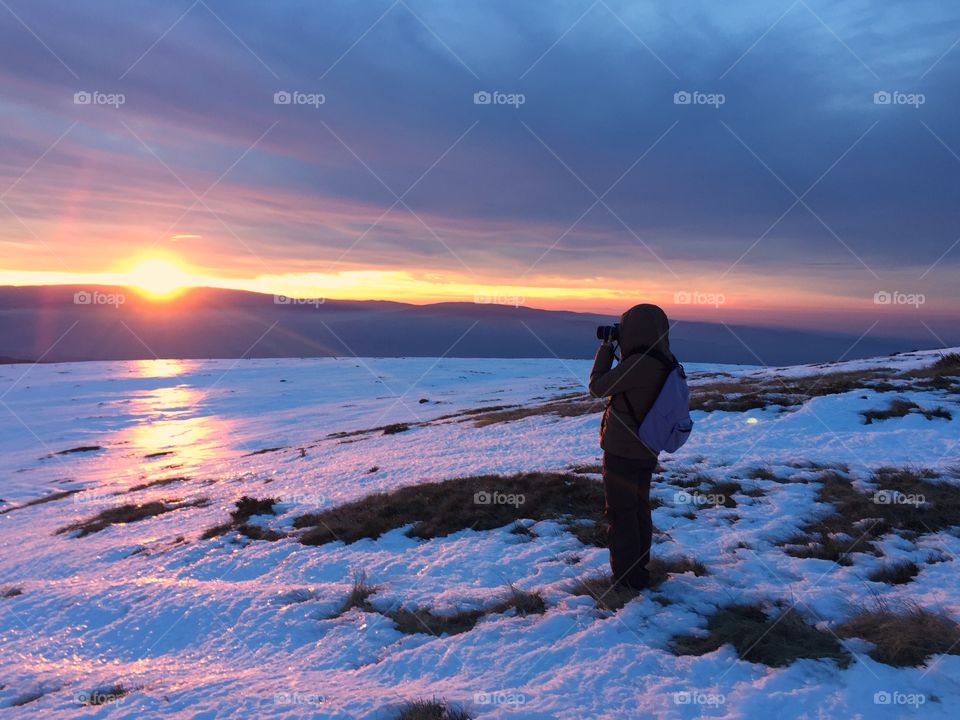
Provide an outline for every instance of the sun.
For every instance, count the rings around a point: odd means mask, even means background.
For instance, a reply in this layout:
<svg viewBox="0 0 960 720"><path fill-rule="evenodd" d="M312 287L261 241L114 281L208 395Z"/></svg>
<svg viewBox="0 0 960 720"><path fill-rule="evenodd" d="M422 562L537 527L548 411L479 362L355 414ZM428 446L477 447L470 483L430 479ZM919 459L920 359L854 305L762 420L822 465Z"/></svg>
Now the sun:
<svg viewBox="0 0 960 720"><path fill-rule="evenodd" d="M150 298L159 300L172 298L191 285L192 276L175 262L167 259L157 258L148 258L137 262L126 274L126 284Z"/></svg>

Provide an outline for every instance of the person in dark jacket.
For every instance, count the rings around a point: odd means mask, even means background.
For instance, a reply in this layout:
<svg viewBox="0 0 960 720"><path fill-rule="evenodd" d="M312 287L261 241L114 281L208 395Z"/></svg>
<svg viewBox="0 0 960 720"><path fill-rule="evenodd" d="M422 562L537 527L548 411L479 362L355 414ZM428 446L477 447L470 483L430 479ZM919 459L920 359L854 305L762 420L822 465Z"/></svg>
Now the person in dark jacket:
<svg viewBox="0 0 960 720"><path fill-rule="evenodd" d="M616 584L639 590L645 588L649 581L648 565L652 540L652 521L649 497L652 474L657 464L657 454L649 450L638 438L638 427L656 399L670 371L670 367L647 353L651 348L671 360L668 318L659 306L641 303L621 315L619 333L620 363L612 368L616 348L614 342L604 342L597 351L589 381L590 395L609 398L600 426L600 445L603 451L603 477L611 570Z"/></svg>

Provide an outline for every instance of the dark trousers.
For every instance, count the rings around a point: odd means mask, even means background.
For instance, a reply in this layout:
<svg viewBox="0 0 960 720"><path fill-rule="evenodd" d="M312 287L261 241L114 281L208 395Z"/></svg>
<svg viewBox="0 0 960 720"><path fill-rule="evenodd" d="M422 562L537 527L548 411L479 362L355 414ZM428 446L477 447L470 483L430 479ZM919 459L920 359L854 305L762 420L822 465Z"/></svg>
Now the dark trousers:
<svg viewBox="0 0 960 720"><path fill-rule="evenodd" d="M652 541L652 521L649 497L653 467L648 460L634 460L605 452L603 458L603 481L605 496L605 515L609 523L608 538L611 568L615 582L637 588L645 587L649 579L647 567Z"/></svg>

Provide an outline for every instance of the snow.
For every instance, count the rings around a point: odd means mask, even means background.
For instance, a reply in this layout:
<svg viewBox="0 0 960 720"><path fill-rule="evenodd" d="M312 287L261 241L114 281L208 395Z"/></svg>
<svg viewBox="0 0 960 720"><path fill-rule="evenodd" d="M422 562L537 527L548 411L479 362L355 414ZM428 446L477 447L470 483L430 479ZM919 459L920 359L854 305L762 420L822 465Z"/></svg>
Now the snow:
<svg viewBox="0 0 960 720"><path fill-rule="evenodd" d="M397 528L374 540L304 547L293 536L276 542L250 541L233 533L205 541L199 534L226 519L240 495L279 497L278 516L252 520L288 532L295 516L404 486L474 474L566 469L599 462L598 415L539 415L483 427L446 416L483 406L536 403L583 389L590 363L577 360L331 359L164 361L0 366L0 511L58 491L79 490L74 495L0 514L0 590L17 587L23 594L0 599L0 702L6 717L123 718L392 718L403 701L438 696L464 705L479 718L733 717L947 717L960 701L960 656L937 656L921 668L893 668L870 659L862 640L843 641L857 659L844 671L827 660L803 660L781 669L741 661L731 645L701 657L677 657L667 650L672 635L702 630L711 611L728 603L785 600L814 623L837 624L879 594L960 617L960 594L953 565L960 539L949 532L932 533L910 543L891 535L879 543L885 558L857 555L852 566L789 556L776 543L827 510L816 503L816 483L747 480L749 470L766 467L782 479L816 480L817 470L796 467L797 460L847 467L853 480L867 488L872 471L888 465L924 466L957 475L960 404L955 394L931 390L882 393L867 389L813 398L796 407L696 414L693 440L663 463L667 473L699 473L765 491L760 497L736 496L738 507L701 510L691 520L674 484L655 483L655 557L693 556L708 566L708 575L675 574L656 591L666 606L645 595L611 614L569 591L576 580L606 570L607 551L582 544L556 521L535 522L532 541L502 528L416 541ZM378 589L370 599L375 610L428 607L437 612L488 607L506 596L508 586L543 593L546 614L485 616L471 631L450 637L401 634L386 615L354 609L333 618L360 572ZM711 365L687 366L694 385L720 372L739 377L806 377L825 371L924 367L937 358L924 352L828 365L777 369ZM210 502L78 538L56 530L133 497L138 501L209 498ZM913 414L865 425L859 412L885 406L894 396L952 411L950 421ZM923 569L909 585L885 585L865 579L880 563L913 558ZM103 706L81 706L80 699L120 684L132 692ZM915 694L923 706L876 704L875 693ZM409 422L407 432L329 435ZM175 477L184 479L125 495L132 486ZM85 445L100 450L58 454ZM33 692L39 699L9 708Z"/></svg>

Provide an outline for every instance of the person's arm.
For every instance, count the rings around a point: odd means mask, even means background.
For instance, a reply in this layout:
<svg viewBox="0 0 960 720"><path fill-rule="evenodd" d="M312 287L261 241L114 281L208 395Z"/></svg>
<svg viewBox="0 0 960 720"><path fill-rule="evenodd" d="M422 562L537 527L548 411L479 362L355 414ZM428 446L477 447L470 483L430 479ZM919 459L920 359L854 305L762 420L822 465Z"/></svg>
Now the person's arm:
<svg viewBox="0 0 960 720"><path fill-rule="evenodd" d="M611 369L614 351L611 343L603 343L598 350L590 376L589 387L590 394L594 397L604 397L653 384L656 380L656 376L650 372L649 366L644 365L639 362L640 356L635 355L619 363L616 367Z"/></svg>
<svg viewBox="0 0 960 720"><path fill-rule="evenodd" d="M589 379L589 392L594 397L603 397L609 394L611 386L614 381L612 378L615 374L619 377L622 364L615 369L611 369L614 356L614 344L610 342L604 342L598 348Z"/></svg>

